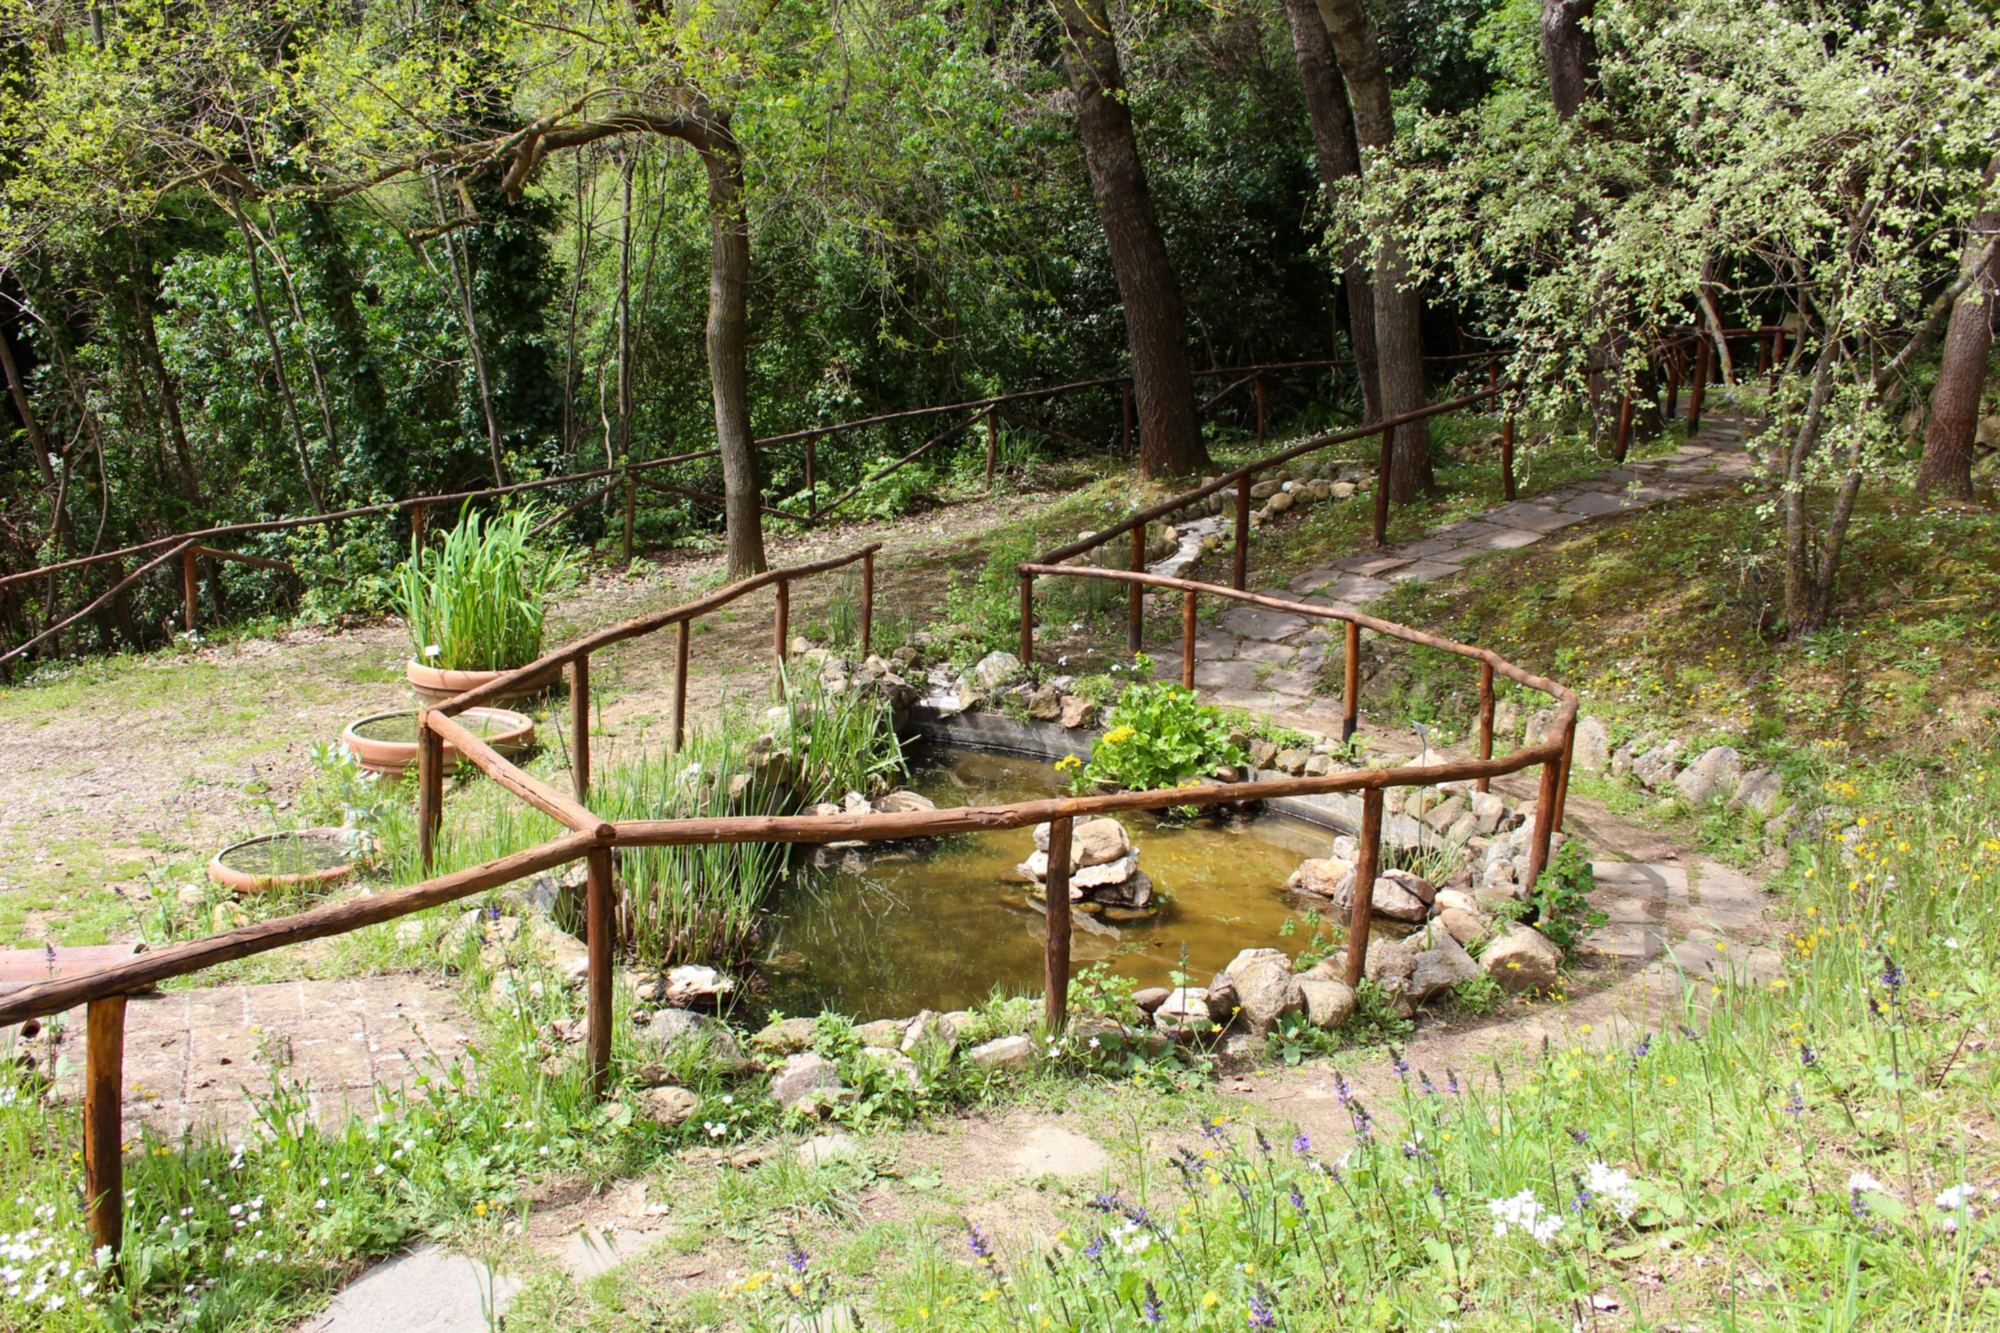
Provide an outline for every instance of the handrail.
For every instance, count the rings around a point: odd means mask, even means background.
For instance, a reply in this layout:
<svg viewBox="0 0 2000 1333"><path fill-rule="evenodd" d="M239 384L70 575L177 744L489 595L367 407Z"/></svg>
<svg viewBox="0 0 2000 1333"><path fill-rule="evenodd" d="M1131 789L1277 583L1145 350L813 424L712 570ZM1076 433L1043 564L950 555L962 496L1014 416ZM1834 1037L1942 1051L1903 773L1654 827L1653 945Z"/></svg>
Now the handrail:
<svg viewBox="0 0 2000 1333"><path fill-rule="evenodd" d="M1284 797L1359 792L1362 799L1346 968L1350 985L1363 976L1379 860L1385 788L1472 780L1482 792L1492 779L1540 764L1542 775L1526 881L1531 886L1545 866L1553 832L1560 825L1578 706L1575 691L1515 666L1497 654L1359 613L1138 572L1037 565L1022 568L1045 575L1114 578L1133 584L1181 588L1186 601L1184 679L1192 681L1195 596L1204 591L1259 606L1348 622L1348 735L1358 706L1358 634L1363 626L1481 661L1481 746L1479 759L1261 781L1204 782L1181 787L903 813L605 821L588 809L590 652L673 624L677 629L674 747L682 743L690 625L695 618L767 585L777 587L776 658L786 658L790 580L862 562L862 652L869 650L876 543L839 557L755 575L691 603L601 630L483 686L418 712L418 857L428 875L443 805L443 745L447 741L482 772L574 831L535 847L400 889L327 905L150 952L100 970L38 983L0 996L0 1024L86 1005L85 1187L95 1244L117 1248L123 1239L122 1089L125 1010L129 994L239 958L396 919L580 859L586 862L588 1060L594 1092L603 1096L610 1077L613 956L612 847L762 842L820 844L851 839L872 842L1051 823L1045 1022L1058 1031L1066 1020L1070 965L1069 850L1074 820L1119 811L1251 802ZM459 710L566 665L570 666L573 800L520 769L451 717ZM1557 699L1559 736L1496 758L1491 754L1494 672Z"/></svg>

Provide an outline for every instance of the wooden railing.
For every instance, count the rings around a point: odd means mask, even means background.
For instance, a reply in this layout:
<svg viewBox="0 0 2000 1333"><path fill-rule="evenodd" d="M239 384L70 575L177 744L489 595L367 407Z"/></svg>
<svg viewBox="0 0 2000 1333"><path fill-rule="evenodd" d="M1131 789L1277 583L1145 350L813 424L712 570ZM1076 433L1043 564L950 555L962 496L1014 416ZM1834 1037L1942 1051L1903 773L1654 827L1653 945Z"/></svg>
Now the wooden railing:
<svg viewBox="0 0 2000 1333"><path fill-rule="evenodd" d="M589 661L593 652L673 626L677 632L674 745L684 738L689 626L698 617L769 585L776 589L775 657L785 659L790 584L857 563L862 565L861 651L870 648L875 545L828 560L767 572L689 603L596 632L497 680L419 713L418 853L428 876L443 810L442 746L447 739L470 764L570 831L538 846L398 889L334 903L142 954L96 971L59 977L0 995L0 1025L86 1006L85 1184L95 1244L118 1247L123 1236L122 1113L124 1022L128 995L237 959L398 919L579 860L586 862L587 1058L593 1089L601 1096L612 1076L612 847L744 843L819 844L848 840L876 842L1051 823L1044 1024L1053 1032L1065 1024L1070 971L1069 846L1073 821L1107 814L1350 792L1362 794L1355 900L1349 930L1348 978L1357 982L1365 967L1374 878L1381 865L1382 794L1387 788L1472 780L1482 789L1494 778L1540 765L1542 774L1528 882L1545 867L1552 831L1559 827L1578 702L1574 693L1485 651L1354 613L1124 571L1039 567L1042 575L1116 578L1177 586L1189 600L1202 593L1349 623L1350 725L1353 720L1356 637L1361 626L1482 661L1481 749L1477 760L1249 782L1236 782L910 813L608 821L589 810ZM516 766L454 720L455 714L566 667L571 671L571 792L564 793ZM1496 671L1557 701L1557 721L1538 744L1495 759L1492 750L1492 678Z"/></svg>

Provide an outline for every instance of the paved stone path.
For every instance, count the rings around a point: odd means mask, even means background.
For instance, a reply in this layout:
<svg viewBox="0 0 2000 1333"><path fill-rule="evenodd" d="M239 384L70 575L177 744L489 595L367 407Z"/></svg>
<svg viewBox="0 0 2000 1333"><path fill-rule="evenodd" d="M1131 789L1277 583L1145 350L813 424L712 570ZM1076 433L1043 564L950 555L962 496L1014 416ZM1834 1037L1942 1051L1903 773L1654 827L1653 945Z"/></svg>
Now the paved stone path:
<svg viewBox="0 0 2000 1333"><path fill-rule="evenodd" d="M311 1115L331 1127L350 1114L374 1114L377 1088L408 1087L425 1070L434 1075L461 1057L466 1036L452 991L415 976L401 974L344 980L213 987L134 996L127 1008L125 1054L125 1123L127 1142L135 1142L142 1124L171 1139L202 1124L233 1133L254 1119L254 1101L271 1093L274 1077L306 1090ZM39 1060L52 1040L70 1057L70 1072L57 1085L63 1097L81 1103L84 1014L79 1008L32 1043Z"/></svg>
<svg viewBox="0 0 2000 1333"><path fill-rule="evenodd" d="M1709 416L1698 433L1672 456L1609 468L1589 478L1431 530L1420 539L1361 553L1309 571L1291 582L1290 593L1308 603L1359 608L1407 581L1430 582L1451 578L1476 557L1534 546L1552 533L1593 518L1636 511L1748 479L1753 463L1743 444L1748 423L1738 418ZM1270 715L1308 730L1327 732L1339 725L1339 703L1313 697L1312 684L1330 649L1338 650L1339 626L1256 607L1238 606L1224 613L1216 626L1197 631L1195 684L1213 702ZM1152 653L1161 679L1181 679L1181 652L1178 640ZM1176 574L1188 557L1184 550L1151 567L1154 572Z"/></svg>

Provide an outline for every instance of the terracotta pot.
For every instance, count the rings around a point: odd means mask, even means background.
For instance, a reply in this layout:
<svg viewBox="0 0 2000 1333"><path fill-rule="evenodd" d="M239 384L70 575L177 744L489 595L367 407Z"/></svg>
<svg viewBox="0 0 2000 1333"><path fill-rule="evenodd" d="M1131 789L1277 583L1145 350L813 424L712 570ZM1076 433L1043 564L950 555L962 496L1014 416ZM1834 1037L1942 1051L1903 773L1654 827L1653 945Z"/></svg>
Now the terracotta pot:
<svg viewBox="0 0 2000 1333"><path fill-rule="evenodd" d="M462 671L430 667L415 659L410 659L406 665L406 677L413 690L427 702L442 702L510 673L501 671ZM497 698L519 698L541 693L552 687L561 672L557 666L502 693Z"/></svg>
<svg viewBox="0 0 2000 1333"><path fill-rule="evenodd" d="M208 865L208 874L212 880L239 893L255 893L278 887L330 884L352 876L356 863L346 855L356 846L357 832L346 829L306 829L258 836L233 844L216 855ZM279 840L330 844L344 858L337 864L285 873L255 873L226 864L225 858L239 849Z"/></svg>
<svg viewBox="0 0 2000 1333"><path fill-rule="evenodd" d="M353 754L362 768L380 774L400 776L414 769L417 759L416 742L372 738L359 734L358 729L371 722L387 718L415 715L410 709L371 715L348 724L341 734L342 743ZM531 717L505 709L475 707L457 715L461 721L488 719L489 726L484 738L496 751L509 756L526 750L532 742L535 725ZM448 741L443 748L444 763L449 767L458 763L459 755Z"/></svg>

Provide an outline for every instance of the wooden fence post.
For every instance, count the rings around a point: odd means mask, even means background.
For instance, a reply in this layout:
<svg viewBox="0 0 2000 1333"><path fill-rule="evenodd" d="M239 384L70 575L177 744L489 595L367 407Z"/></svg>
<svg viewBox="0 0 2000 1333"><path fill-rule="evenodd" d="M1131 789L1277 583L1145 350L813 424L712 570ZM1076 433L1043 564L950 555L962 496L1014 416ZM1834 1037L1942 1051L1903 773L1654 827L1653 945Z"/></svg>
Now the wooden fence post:
<svg viewBox="0 0 2000 1333"><path fill-rule="evenodd" d="M1677 415L1684 354L1676 347L1668 353L1666 358L1667 392L1664 415L1664 420L1671 422Z"/></svg>
<svg viewBox="0 0 2000 1333"><path fill-rule="evenodd" d="M1555 832L1563 829L1567 794L1573 763L1573 748L1576 723L1574 717L1564 732L1563 751L1551 828Z"/></svg>
<svg viewBox="0 0 2000 1333"><path fill-rule="evenodd" d="M1047 924L1045 954L1045 1035L1057 1037L1065 1028L1072 928L1070 897L1070 863L1073 819L1065 815L1051 820L1046 885Z"/></svg>
<svg viewBox="0 0 2000 1333"><path fill-rule="evenodd" d="M816 519L817 513L816 480L816 441L809 438L806 442L805 472L808 495L808 519Z"/></svg>
<svg viewBox="0 0 2000 1333"><path fill-rule="evenodd" d="M418 713L417 764L417 816L420 864L425 875L432 873L438 832L441 824L443 772L443 737L429 726L429 712L426 708Z"/></svg>
<svg viewBox="0 0 2000 1333"><path fill-rule="evenodd" d="M411 515L412 539L413 550L419 552L423 549L427 536L428 506L421 504L412 506Z"/></svg>
<svg viewBox="0 0 2000 1333"><path fill-rule="evenodd" d="M1360 626L1351 620L1345 623L1345 657L1344 702L1342 732L1343 745L1351 741L1358 728L1358 716L1360 648Z"/></svg>
<svg viewBox="0 0 2000 1333"><path fill-rule="evenodd" d="M1251 473L1239 478L1236 485L1236 507L1231 587L1239 591L1247 589L1247 557L1250 538L1250 494L1255 474Z"/></svg>
<svg viewBox="0 0 2000 1333"><path fill-rule="evenodd" d="M1183 687L1190 690L1194 688L1196 648L1196 630L1197 594L1190 590L1184 592L1182 613L1183 627L1183 658L1182 681Z"/></svg>
<svg viewBox="0 0 2000 1333"><path fill-rule="evenodd" d="M872 636L872 617L874 594L874 551L868 551L863 553L861 595L861 654L864 659L870 654Z"/></svg>
<svg viewBox="0 0 2000 1333"><path fill-rule="evenodd" d="M613 1016L613 948L612 869L609 849L600 847L587 853L586 922L586 942L588 958L587 993L587 1051L593 1099L602 1100L610 1082Z"/></svg>
<svg viewBox="0 0 2000 1333"><path fill-rule="evenodd" d="M1380 456L1375 501L1373 542L1377 547L1386 545L1386 536L1389 514L1389 494L1390 472L1395 431L1393 427L1384 427L1381 432Z"/></svg>
<svg viewBox="0 0 2000 1333"><path fill-rule="evenodd" d="M1705 390L1710 371L1712 348L1707 338L1703 337L1698 342L1693 375L1690 381L1688 420L1690 434L1698 432L1705 394Z"/></svg>
<svg viewBox="0 0 2000 1333"><path fill-rule="evenodd" d="M690 622L684 619L677 623L674 699L672 712L673 750L677 754L685 745L685 721L688 669L690 650Z"/></svg>
<svg viewBox="0 0 2000 1333"><path fill-rule="evenodd" d="M1516 483L1514 467L1515 419L1511 410L1502 423L1501 461L1504 498L1511 503L1516 499Z"/></svg>
<svg viewBox="0 0 2000 1333"><path fill-rule="evenodd" d="M1143 585L1133 581L1128 587L1128 651L1135 655L1141 651L1143 644ZM1131 568L1133 572L1144 572L1147 525L1142 523L1133 528L1131 534Z"/></svg>
<svg viewBox="0 0 2000 1333"><path fill-rule="evenodd" d="M590 704L589 657L586 653L571 663L571 761L574 796L579 803L586 803L590 784Z"/></svg>
<svg viewBox="0 0 2000 1333"><path fill-rule="evenodd" d="M1494 718L1495 714L1494 671L1491 662L1482 662L1479 692L1479 756L1482 761L1492 758L1494 744ZM1476 791L1483 793L1490 791L1490 778L1482 777L1475 784Z"/></svg>
<svg viewBox="0 0 2000 1333"><path fill-rule="evenodd" d="M1356 988L1365 975L1365 966L1373 913L1373 886L1380 869L1380 843L1383 809L1383 794L1381 788L1368 788L1363 791L1363 811L1354 870L1354 887L1347 941L1346 985Z"/></svg>
<svg viewBox="0 0 2000 1333"><path fill-rule="evenodd" d="M1614 460L1622 465L1628 453L1633 415L1633 402L1629 392L1621 399L1614 449Z"/></svg>
<svg viewBox="0 0 2000 1333"><path fill-rule="evenodd" d="M123 1227L122 1124L122 1070L126 997L120 994L88 1002L86 1021L85 1154L85 1190L93 1248L109 1247L115 1256L122 1244Z"/></svg>
<svg viewBox="0 0 2000 1333"><path fill-rule="evenodd" d="M199 579L198 556L195 549L190 547L182 555L182 574L185 630L191 634L198 628L198 605Z"/></svg>
<svg viewBox="0 0 2000 1333"><path fill-rule="evenodd" d="M1033 663L1033 644L1034 614L1033 593L1034 575L1023 573L1020 577L1020 649L1019 658L1024 666Z"/></svg>
<svg viewBox="0 0 2000 1333"><path fill-rule="evenodd" d="M1523 883L1524 890L1533 890L1541 872L1547 867L1559 791L1561 763L1559 759L1543 763L1530 850L1531 856L1528 872Z"/></svg>
<svg viewBox="0 0 2000 1333"><path fill-rule="evenodd" d="M985 418L986 434L985 482L986 489L990 491L993 485L997 455L997 424L996 409L989 407Z"/></svg>
<svg viewBox="0 0 2000 1333"><path fill-rule="evenodd" d="M776 606L774 644L775 687L778 699L785 698L785 668L787 660L790 611L789 580L779 579L776 583Z"/></svg>

